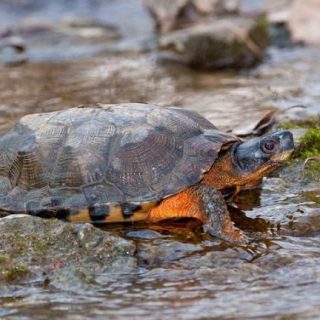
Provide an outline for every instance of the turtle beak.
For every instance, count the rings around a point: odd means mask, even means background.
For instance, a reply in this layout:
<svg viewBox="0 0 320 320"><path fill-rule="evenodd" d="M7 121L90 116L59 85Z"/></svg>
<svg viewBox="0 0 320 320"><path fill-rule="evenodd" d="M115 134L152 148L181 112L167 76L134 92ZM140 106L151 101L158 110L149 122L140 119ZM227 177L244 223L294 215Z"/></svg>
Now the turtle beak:
<svg viewBox="0 0 320 320"><path fill-rule="evenodd" d="M270 135L273 136L279 139L279 144L280 146L277 152L271 158L272 161L277 162L282 162L289 159L294 150L294 141L292 133L289 131L280 131Z"/></svg>

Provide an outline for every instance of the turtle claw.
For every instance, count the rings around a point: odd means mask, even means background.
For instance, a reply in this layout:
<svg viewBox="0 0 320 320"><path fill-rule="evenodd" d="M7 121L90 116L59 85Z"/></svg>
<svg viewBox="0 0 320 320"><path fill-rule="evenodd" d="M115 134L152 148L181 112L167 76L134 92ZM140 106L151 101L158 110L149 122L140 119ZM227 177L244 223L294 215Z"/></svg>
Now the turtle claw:
<svg viewBox="0 0 320 320"><path fill-rule="evenodd" d="M236 235L226 233L221 235L220 238L221 240L234 244L244 246L250 245L251 239L241 232L239 230Z"/></svg>
<svg viewBox="0 0 320 320"><path fill-rule="evenodd" d="M247 246L250 242L252 240L241 231L233 226L231 221L230 220L231 229L229 225L227 228L212 228L210 225L206 224L203 227L205 232L206 232L212 236L220 239L229 243L238 245L242 245Z"/></svg>

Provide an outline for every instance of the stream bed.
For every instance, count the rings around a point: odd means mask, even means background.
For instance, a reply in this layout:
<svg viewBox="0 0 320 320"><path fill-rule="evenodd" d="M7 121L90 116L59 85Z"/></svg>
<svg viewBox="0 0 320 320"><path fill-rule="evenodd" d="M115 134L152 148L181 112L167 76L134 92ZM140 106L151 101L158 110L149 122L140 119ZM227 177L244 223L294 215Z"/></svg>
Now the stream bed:
<svg viewBox="0 0 320 320"><path fill-rule="evenodd" d="M10 284L0 283L0 318L7 319L142 319L320 319L320 183L304 177L302 164L293 164L264 179L262 185L253 190L241 192L230 211L237 226L254 240L246 247L234 246L208 236L199 228L189 228L189 222L175 222L149 226L142 223L137 224L106 226L102 229L131 241L136 247L136 267L127 271L107 272L98 273L89 281L79 282L79 278L64 285L65 278L56 284L45 283L40 279ZM298 119L320 112L320 49L303 46L279 49L271 46L264 62L254 69L239 71L196 71L183 66L159 63L154 52L140 50L146 40L154 37L151 18L143 8L141 1L109 1L92 1L95 5L90 6L88 1L74 1L72 18L90 13L90 18L99 19L103 16L108 26L98 25L95 30L106 42L89 40L55 33L46 38L48 42L52 41L58 45L49 50L38 38L40 32L29 31L31 49L26 51L28 62L11 65L4 62L0 67L0 131L4 132L22 116L29 113L44 112L90 103L150 102L162 105L174 105L197 111L223 130L233 130L247 127L271 110L283 110L293 105L304 105L306 108L295 108L285 113L287 118ZM31 9L18 0L16 7L10 5L10 1L2 1L0 5L1 29L20 24L27 11L37 12L29 20L48 15L47 22L61 20L61 12L68 12L63 1L51 1L51 6L43 6L44 1L37 0ZM33 19L33 25L43 30L43 21L36 24ZM129 11L133 19L126 19ZM119 31L123 38L118 41Z"/></svg>

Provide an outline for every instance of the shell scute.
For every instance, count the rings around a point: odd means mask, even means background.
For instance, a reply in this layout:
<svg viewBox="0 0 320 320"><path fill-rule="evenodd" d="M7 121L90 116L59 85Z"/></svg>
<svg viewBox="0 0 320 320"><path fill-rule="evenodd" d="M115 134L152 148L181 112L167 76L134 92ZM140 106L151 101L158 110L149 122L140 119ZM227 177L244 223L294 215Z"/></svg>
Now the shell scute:
<svg viewBox="0 0 320 320"><path fill-rule="evenodd" d="M81 107L55 112L26 116L10 130L0 138L0 209L12 211L43 210L91 207L95 205L135 203L155 203L163 198L179 192L191 185L198 183L213 164L223 146L237 140L233 136L220 132L208 121L195 112L171 107L161 107L154 105L137 104L109 105L98 104L93 106Z"/></svg>
<svg viewBox="0 0 320 320"><path fill-rule="evenodd" d="M120 144L119 148L114 153L111 162L106 172L106 180L110 181L126 194L129 199L134 198L140 194L144 194L147 191L151 192L150 196L160 188L156 186L162 181L165 182L166 179L174 169L177 163L182 159L183 153L183 144L181 140L169 135L164 135L153 130L150 130L141 135L140 131L136 134L130 133L129 138L127 135L125 144Z"/></svg>
<svg viewBox="0 0 320 320"><path fill-rule="evenodd" d="M109 183L99 182L97 183L91 184L83 186L82 190L85 197L88 203L88 204L92 205L98 203L109 203L113 202L120 203L126 200L123 193L118 189L114 186Z"/></svg>

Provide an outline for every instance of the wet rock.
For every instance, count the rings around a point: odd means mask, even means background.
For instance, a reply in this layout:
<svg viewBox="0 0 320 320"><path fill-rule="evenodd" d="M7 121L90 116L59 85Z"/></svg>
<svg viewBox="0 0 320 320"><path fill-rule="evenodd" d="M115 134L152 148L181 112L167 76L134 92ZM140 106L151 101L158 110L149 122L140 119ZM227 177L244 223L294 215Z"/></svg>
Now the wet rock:
<svg viewBox="0 0 320 320"><path fill-rule="evenodd" d="M215 69L229 67L241 68L253 66L262 60L265 54L265 50L268 45L268 37L267 24L264 18L255 19L251 18L238 17L236 18L223 18L204 24L200 24L162 36L159 40L159 49L162 53L163 58L198 68L207 69Z"/></svg>
<svg viewBox="0 0 320 320"><path fill-rule="evenodd" d="M306 206L299 206L295 212L291 216L291 220L287 224L283 224L278 232L281 235L299 237L310 237L318 235L320 230L320 215L319 217L320 210L317 208L309 208ZM319 194L319 190L315 191L312 191L299 194L302 198L305 197L305 199L313 202L319 205L319 200L320 196Z"/></svg>
<svg viewBox="0 0 320 320"><path fill-rule="evenodd" d="M23 40L21 38L17 37L10 36L8 37L2 37L0 41L0 48L11 47L17 51L17 52L21 52L25 51L25 44Z"/></svg>
<svg viewBox="0 0 320 320"><path fill-rule="evenodd" d="M39 19L27 19L14 27L7 28L4 33L10 35L9 39L14 39L19 38L23 43L23 49L25 49L25 56L32 61L56 61L67 60L89 56L96 55L108 48L110 44L115 43L121 39L121 35L116 27L91 19L69 18L53 23Z"/></svg>
<svg viewBox="0 0 320 320"><path fill-rule="evenodd" d="M139 261L139 265L148 267L148 268L161 265L169 264L177 261L196 252L201 251L202 249L201 245L188 243L183 243L171 240L165 240L160 238L150 241L143 241L139 243L137 250L137 256Z"/></svg>
<svg viewBox="0 0 320 320"><path fill-rule="evenodd" d="M71 34L69 35L75 34L85 38L98 38L102 37L105 40L118 40L122 37L119 31L114 25L110 25L97 20L91 19L80 18L80 17L74 18L70 18L70 17L63 20L56 28L59 28L65 32Z"/></svg>
<svg viewBox="0 0 320 320"><path fill-rule="evenodd" d="M214 15L225 14L238 13L240 9L241 5L241 0L193 0L192 3L193 5L199 13L206 14L216 14Z"/></svg>
<svg viewBox="0 0 320 320"><path fill-rule="evenodd" d="M286 23L281 22L279 23L270 23L269 33L271 39L272 45L281 48L289 48L294 46L294 42L292 40L290 31Z"/></svg>
<svg viewBox="0 0 320 320"><path fill-rule="evenodd" d="M319 33L320 23L320 2L317 0L307 0L303 1L295 0L293 3L289 18L289 28L292 34L293 40L300 41L311 44L320 44L320 37Z"/></svg>
<svg viewBox="0 0 320 320"><path fill-rule="evenodd" d="M176 29L178 22L178 18L185 7L189 2L189 0L179 0L175 1L167 0L162 0L158 1L152 0L145 0L144 2L149 11L155 20L156 28L160 33L164 33Z"/></svg>
<svg viewBox="0 0 320 320"><path fill-rule="evenodd" d="M320 3L316 0L312 0L302 1L298 0L276 1L269 0L260 2L265 4L259 9L266 14L271 27L271 35L273 44L280 47L292 47L294 43L320 44L320 37L318 32L320 25L319 18L320 20Z"/></svg>
<svg viewBox="0 0 320 320"><path fill-rule="evenodd" d="M237 12L239 1L235 0L231 1L221 0L178 0L174 1L168 0L143 0L146 6L156 22L156 28L159 33L164 33L179 29L191 23L195 23L208 16L217 16Z"/></svg>
<svg viewBox="0 0 320 320"><path fill-rule="evenodd" d="M167 237L158 232L153 230L145 229L141 229L143 230L135 230L129 231L126 235L130 238L134 239L149 240L160 238L163 238Z"/></svg>
<svg viewBox="0 0 320 320"><path fill-rule="evenodd" d="M290 14L292 4L292 0L284 1L265 0L261 1L257 1L261 7L256 7L257 12L265 14L269 23L269 31L272 45L281 48L285 48L292 47L293 45L289 28L288 27L288 21Z"/></svg>
<svg viewBox="0 0 320 320"><path fill-rule="evenodd" d="M126 51L142 46L139 41L145 38L149 39L153 37L153 23L152 19L143 5L141 0L96 1L82 0L71 0L67 2L59 0L49 1L36 0L32 2L9 1L1 2L0 7L1 16L0 23L0 38L4 35L19 36L23 39L27 47L26 56L29 61L55 61L72 61L76 59L98 55L103 52Z"/></svg>
<svg viewBox="0 0 320 320"><path fill-rule="evenodd" d="M25 52L25 44L23 40L19 37L12 36L2 37L0 35L0 63L2 63L6 65L19 65L27 61L27 58Z"/></svg>
<svg viewBox="0 0 320 320"><path fill-rule="evenodd" d="M135 270L137 261L134 257L135 247L132 242L121 238L96 228L90 224L72 224L54 220L47 220L25 215L12 215L0 219L0 231L1 235L0 252L0 283L34 281L51 284L57 287L81 287L94 280L96 275L108 272L117 273L117 274Z"/></svg>

